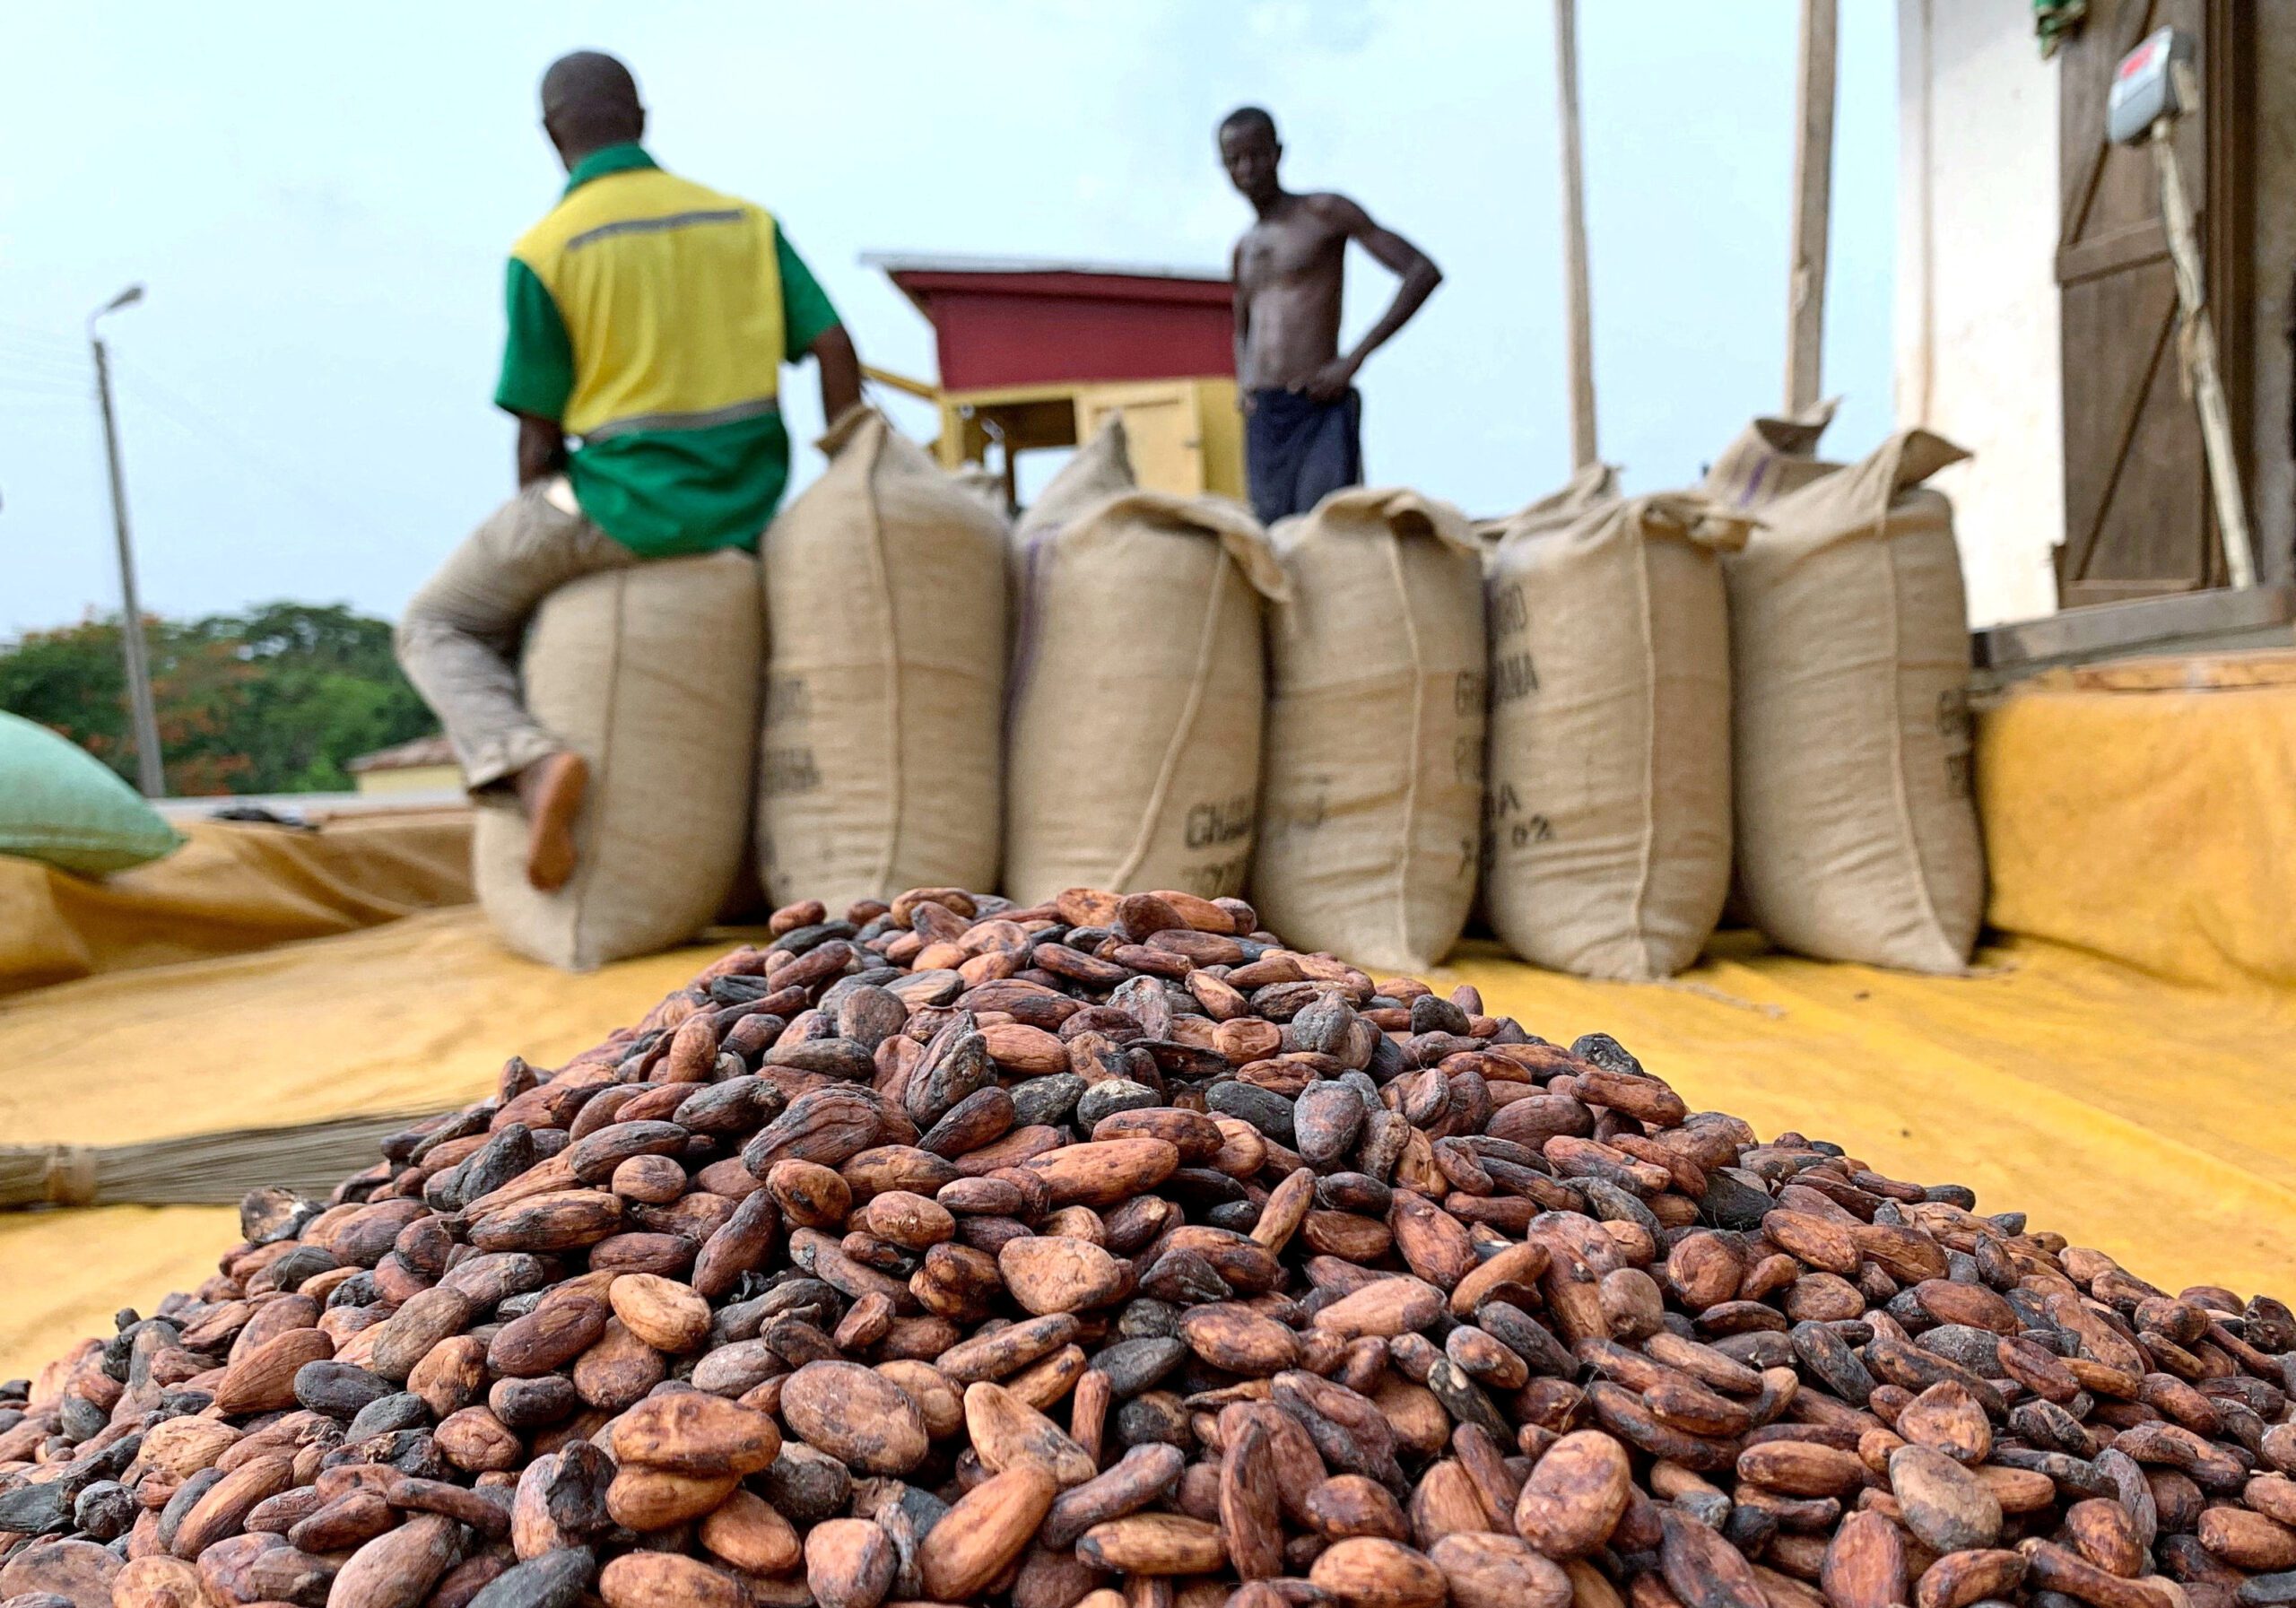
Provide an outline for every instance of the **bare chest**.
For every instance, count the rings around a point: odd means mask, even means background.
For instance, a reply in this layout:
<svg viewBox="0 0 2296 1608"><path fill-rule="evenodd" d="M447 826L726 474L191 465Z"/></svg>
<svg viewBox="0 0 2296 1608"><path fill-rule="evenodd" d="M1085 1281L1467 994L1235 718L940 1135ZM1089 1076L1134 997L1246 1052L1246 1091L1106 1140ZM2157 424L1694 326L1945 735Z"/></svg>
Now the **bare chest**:
<svg viewBox="0 0 2296 1608"><path fill-rule="evenodd" d="M1296 216L1255 223L1239 240L1237 253L1239 280L1247 291L1330 274L1338 265L1344 242L1339 236L1311 217Z"/></svg>

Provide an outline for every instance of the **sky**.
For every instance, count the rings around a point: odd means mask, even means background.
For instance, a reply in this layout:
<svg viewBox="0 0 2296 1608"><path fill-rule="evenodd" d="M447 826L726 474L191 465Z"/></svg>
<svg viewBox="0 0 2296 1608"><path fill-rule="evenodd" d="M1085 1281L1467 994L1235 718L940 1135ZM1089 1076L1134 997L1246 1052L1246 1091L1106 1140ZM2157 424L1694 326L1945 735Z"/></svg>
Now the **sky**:
<svg viewBox="0 0 2296 1608"><path fill-rule="evenodd" d="M107 318L142 599L147 612L189 616L276 598L346 603L387 617L512 487L512 426L489 404L502 331L502 260L509 242L552 204L563 177L538 128L534 87L550 58L576 47L612 49L632 65L650 109L649 145L665 166L770 207L839 309L866 361L929 378L930 330L862 253L962 253L1220 266L1249 213L1218 169L1212 129L1236 103L1265 103L1282 126L1290 187L1342 189L1431 254L1448 277L1424 311L1363 370L1368 474L1495 516L1559 487L1570 471L1552 11L1537 0L1167 0L1119 7L1073 0L854 0L840 6L430 3L355 7L113 4L2 9L0 163L0 638L117 608L118 588L84 319L125 284L145 283L146 300ZM1683 484L1782 389L1796 14L1796 0L1591 0L1578 8L1580 78L1601 450L1637 491ZM1842 5L1825 383L1847 399L1828 450L1855 456L1889 430L1895 154L1894 6L1855 0ZM1350 260L1348 337L1378 317L1393 282L1360 253ZM811 369L784 376L792 437L809 443L822 422ZM930 410L892 398L895 422L927 436ZM818 473L819 455L800 445L796 482Z"/></svg>

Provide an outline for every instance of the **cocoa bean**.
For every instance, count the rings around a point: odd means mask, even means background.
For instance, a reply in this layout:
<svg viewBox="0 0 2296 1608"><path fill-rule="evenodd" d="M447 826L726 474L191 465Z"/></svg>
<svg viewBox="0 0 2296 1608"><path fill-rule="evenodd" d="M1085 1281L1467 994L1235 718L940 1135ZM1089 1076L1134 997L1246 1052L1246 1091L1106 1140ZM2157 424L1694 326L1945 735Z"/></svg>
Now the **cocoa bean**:
<svg viewBox="0 0 2296 1608"><path fill-rule="evenodd" d="M922 1416L916 1404L889 1378L870 1369L846 1361L810 1361L791 1377L781 1395L781 1409L791 1430L813 1447L874 1473L898 1474L910 1471L924 1458L928 1444Z"/></svg>
<svg viewBox="0 0 2296 1608"><path fill-rule="evenodd" d="M1612 1039L1546 1046L1483 1004L1281 947L1239 901L1078 890L1026 911L951 888L830 912L807 901L775 913L770 950L735 952L646 1020L552 1074L514 1060L491 1100L406 1129L329 1204L259 1190L215 1279L0 1397L0 1599L132 1608L290 1602L306 1608L877 1607L897 1601L1076 1608L2288 1608L2296 1603L2296 1322L2280 1302L2198 1286L2174 1296L1952 1186L1925 1190L1794 1133L1766 1144L1735 1117L1696 1112Z"/></svg>
<svg viewBox="0 0 2296 1608"><path fill-rule="evenodd" d="M421 1515L361 1545L337 1571L327 1597L328 1608L416 1608L458 1557L457 1528L452 1520L435 1515Z"/></svg>

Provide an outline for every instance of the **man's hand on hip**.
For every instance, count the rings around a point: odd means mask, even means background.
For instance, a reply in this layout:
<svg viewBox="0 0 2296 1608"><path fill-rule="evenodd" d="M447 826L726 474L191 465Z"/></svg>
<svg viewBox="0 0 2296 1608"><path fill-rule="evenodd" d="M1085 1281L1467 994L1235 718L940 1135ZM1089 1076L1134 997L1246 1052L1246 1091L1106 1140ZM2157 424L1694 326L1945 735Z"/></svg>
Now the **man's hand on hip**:
<svg viewBox="0 0 2296 1608"><path fill-rule="evenodd" d="M1352 383L1359 366L1352 357L1337 357L1321 365L1296 388L1311 400L1320 404L1331 404L1344 395Z"/></svg>

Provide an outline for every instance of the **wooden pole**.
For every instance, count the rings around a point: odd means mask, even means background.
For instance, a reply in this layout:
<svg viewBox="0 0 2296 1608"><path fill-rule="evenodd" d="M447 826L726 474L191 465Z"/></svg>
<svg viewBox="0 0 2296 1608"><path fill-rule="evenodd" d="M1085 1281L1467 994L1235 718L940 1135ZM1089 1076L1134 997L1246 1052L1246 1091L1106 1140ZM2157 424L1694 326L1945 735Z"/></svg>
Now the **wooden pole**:
<svg viewBox="0 0 2296 1608"><path fill-rule="evenodd" d="M1786 407L1796 414L1817 403L1822 392L1822 357L1830 213L1831 177L1836 92L1837 0L1802 0L1797 79L1794 183L1795 203L1789 291L1789 317L1786 366Z"/></svg>
<svg viewBox="0 0 2296 1608"><path fill-rule="evenodd" d="M2228 576L2231 587L2243 589L2256 583L2253 551L2239 463L2219 367L2212 317L2206 304L2199 241L2195 218L2177 162L2173 143L2175 117L2164 117L2153 125L2152 139L2162 195L2162 213L2187 341L2187 351ZM2197 92L2179 86L2179 97L2187 107L2200 104Z"/></svg>
<svg viewBox="0 0 2296 1608"><path fill-rule="evenodd" d="M1588 262L1585 221L1575 36L1576 0L1554 0L1563 207L1564 260L1574 470L1598 462L1593 368Z"/></svg>

